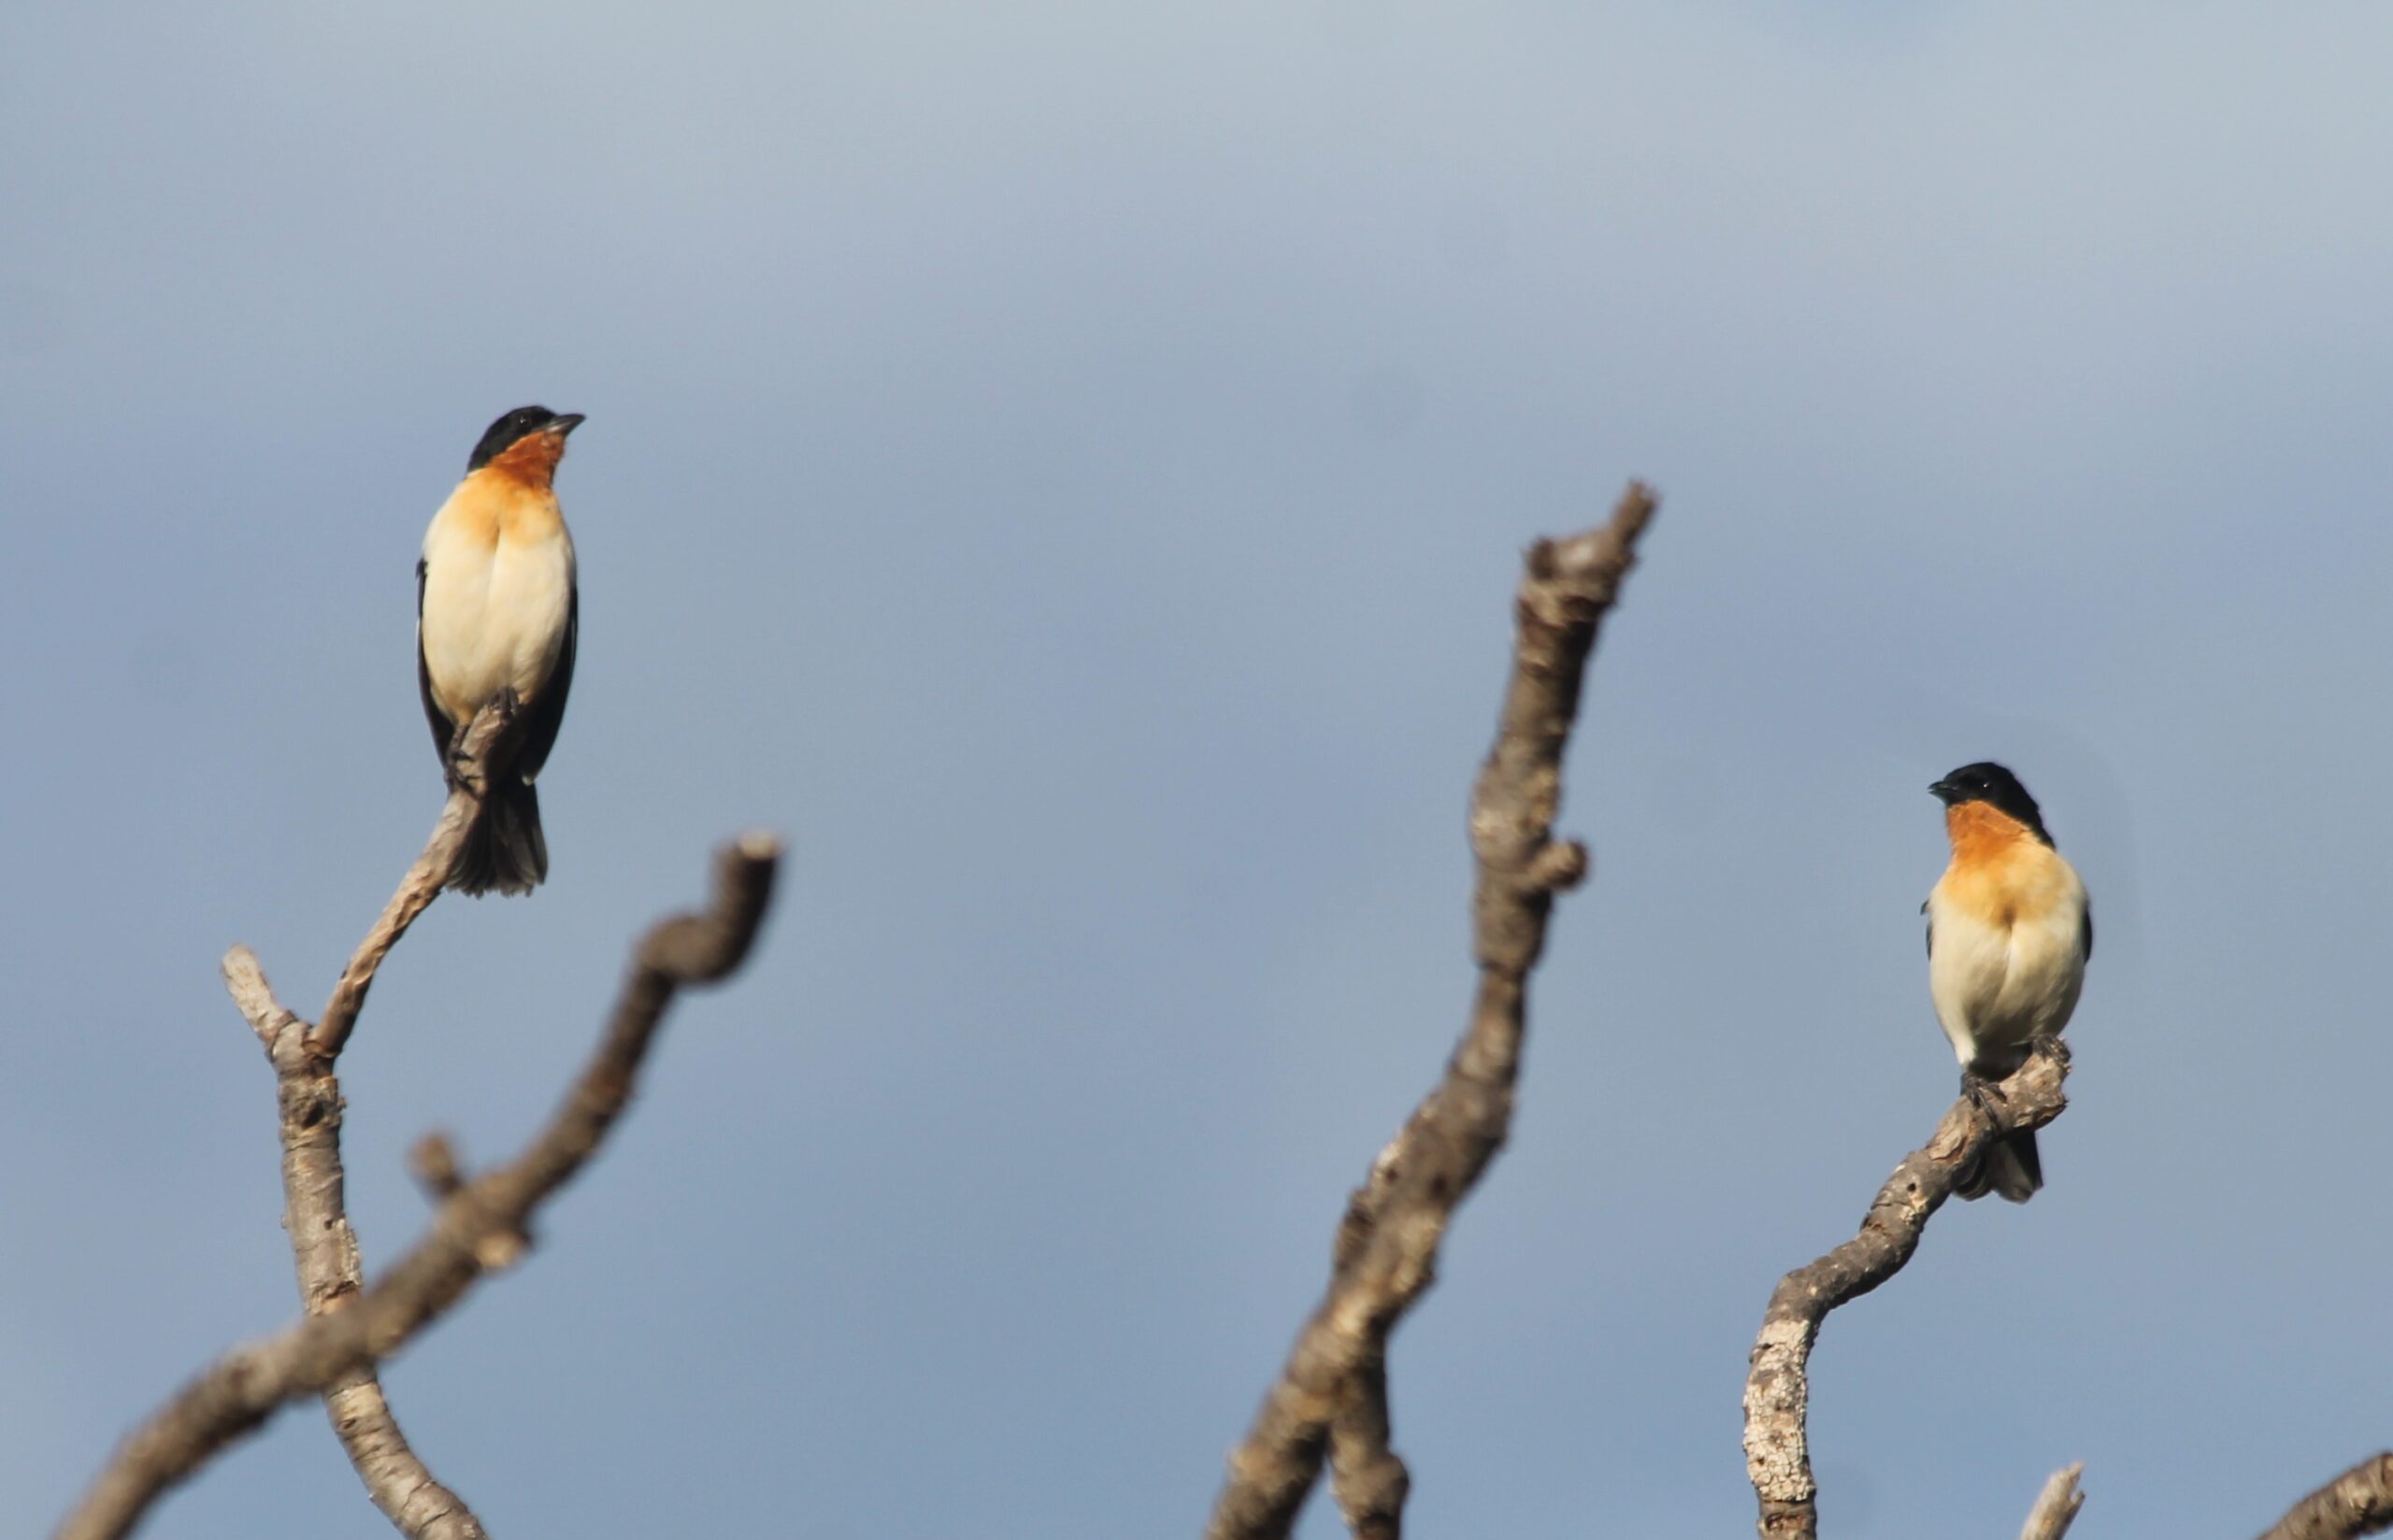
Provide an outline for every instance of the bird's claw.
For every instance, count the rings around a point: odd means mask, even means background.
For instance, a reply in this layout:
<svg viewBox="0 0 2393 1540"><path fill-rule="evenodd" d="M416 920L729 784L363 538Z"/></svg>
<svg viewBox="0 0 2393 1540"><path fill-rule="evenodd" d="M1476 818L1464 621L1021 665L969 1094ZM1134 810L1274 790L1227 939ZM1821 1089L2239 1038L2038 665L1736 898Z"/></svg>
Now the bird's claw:
<svg viewBox="0 0 2393 1540"><path fill-rule="evenodd" d="M1999 1123L2007 1108L2007 1101L2000 1090L1998 1082L1968 1068L1963 1068L1960 1077L1960 1095L1990 1119Z"/></svg>

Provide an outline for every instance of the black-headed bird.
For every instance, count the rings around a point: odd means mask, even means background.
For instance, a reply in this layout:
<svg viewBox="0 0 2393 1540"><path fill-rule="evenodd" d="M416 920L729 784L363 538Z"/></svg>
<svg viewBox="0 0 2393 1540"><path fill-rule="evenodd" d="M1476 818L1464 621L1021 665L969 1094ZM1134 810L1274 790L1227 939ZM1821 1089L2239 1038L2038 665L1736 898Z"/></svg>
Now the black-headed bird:
<svg viewBox="0 0 2393 1540"><path fill-rule="evenodd" d="M486 799L446 885L466 894L528 892L547 876L548 858L534 782L555 742L573 674L579 621L575 551L552 484L567 435L584 418L532 405L507 413L491 424L469 458L466 476L429 523L419 565L419 677L423 704L446 772L460 735L482 707L494 704L516 714L513 758L494 770Z"/></svg>
<svg viewBox="0 0 2393 1540"><path fill-rule="evenodd" d="M2056 1035L2071 1020L2094 944L2087 893L2076 872L2058 853L2032 798L2012 771L1985 761L1957 768L1928 789L1943 802L1953 859L1926 902L1930 992L1937 1015L1961 1062L1964 1092L1976 1093L2023 1066L2036 1039ZM1956 1190L1968 1200L1994 1191L2012 1202L2025 1202L2043 1185L2034 1131L2019 1131L1993 1145Z"/></svg>

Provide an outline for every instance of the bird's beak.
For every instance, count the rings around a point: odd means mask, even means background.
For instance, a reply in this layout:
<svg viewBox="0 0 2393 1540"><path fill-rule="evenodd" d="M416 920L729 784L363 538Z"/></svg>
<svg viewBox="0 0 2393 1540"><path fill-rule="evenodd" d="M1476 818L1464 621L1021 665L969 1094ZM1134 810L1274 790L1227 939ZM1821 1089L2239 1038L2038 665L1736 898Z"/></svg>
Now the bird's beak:
<svg viewBox="0 0 2393 1540"><path fill-rule="evenodd" d="M1949 780L1940 778L1928 786L1927 790L1940 799L1949 803L1957 791Z"/></svg>
<svg viewBox="0 0 2393 1540"><path fill-rule="evenodd" d="M562 438L569 434L586 420L584 414L567 413L556 416L544 425L541 431Z"/></svg>

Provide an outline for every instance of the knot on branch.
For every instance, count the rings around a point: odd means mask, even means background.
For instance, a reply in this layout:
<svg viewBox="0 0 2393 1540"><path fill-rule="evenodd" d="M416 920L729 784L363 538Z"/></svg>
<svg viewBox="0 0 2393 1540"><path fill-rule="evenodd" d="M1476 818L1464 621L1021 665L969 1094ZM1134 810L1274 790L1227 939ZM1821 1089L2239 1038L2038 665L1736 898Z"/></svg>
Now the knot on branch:
<svg viewBox="0 0 2393 1540"><path fill-rule="evenodd" d="M475 1264L484 1272L495 1273L509 1268L530 1251L533 1243L527 1219L514 1218L474 1188L464 1176L461 1162L449 1136L436 1130L420 1137L408 1152L408 1168L427 1197L446 1211L454 1210L472 1237L470 1247Z"/></svg>
<svg viewBox="0 0 2393 1540"><path fill-rule="evenodd" d="M409 1170L429 1199L436 1203L443 1202L455 1194L464 1185L460 1164L451 1141L444 1134L436 1131L423 1135L410 1149L408 1160Z"/></svg>
<svg viewBox="0 0 2393 1540"><path fill-rule="evenodd" d="M1604 606L1599 599L1577 588L1552 581L1534 581L1524 585L1517 597L1518 621L1523 633L1540 636L1544 648L1524 656L1524 664L1540 672L1552 672L1572 661L1557 657L1551 649L1556 640L1591 631ZM1532 563L1539 553L1533 550Z"/></svg>
<svg viewBox="0 0 2393 1540"><path fill-rule="evenodd" d="M1586 847L1577 839L1548 843L1531 859L1525 874L1526 880L1535 887L1550 893L1570 891L1580 885L1590 873L1591 858Z"/></svg>

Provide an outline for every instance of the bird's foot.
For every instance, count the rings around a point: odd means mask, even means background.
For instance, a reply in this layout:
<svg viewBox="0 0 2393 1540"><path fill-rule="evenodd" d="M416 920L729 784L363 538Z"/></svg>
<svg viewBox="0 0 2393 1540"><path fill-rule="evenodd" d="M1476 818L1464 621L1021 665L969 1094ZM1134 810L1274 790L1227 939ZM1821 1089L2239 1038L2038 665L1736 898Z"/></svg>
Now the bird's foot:
<svg viewBox="0 0 2393 1540"><path fill-rule="evenodd" d="M1999 1082L1985 1076L1970 1068L1964 1067L1960 1075L1960 1095L1999 1126L2007 1113L2007 1101L2000 1090Z"/></svg>

